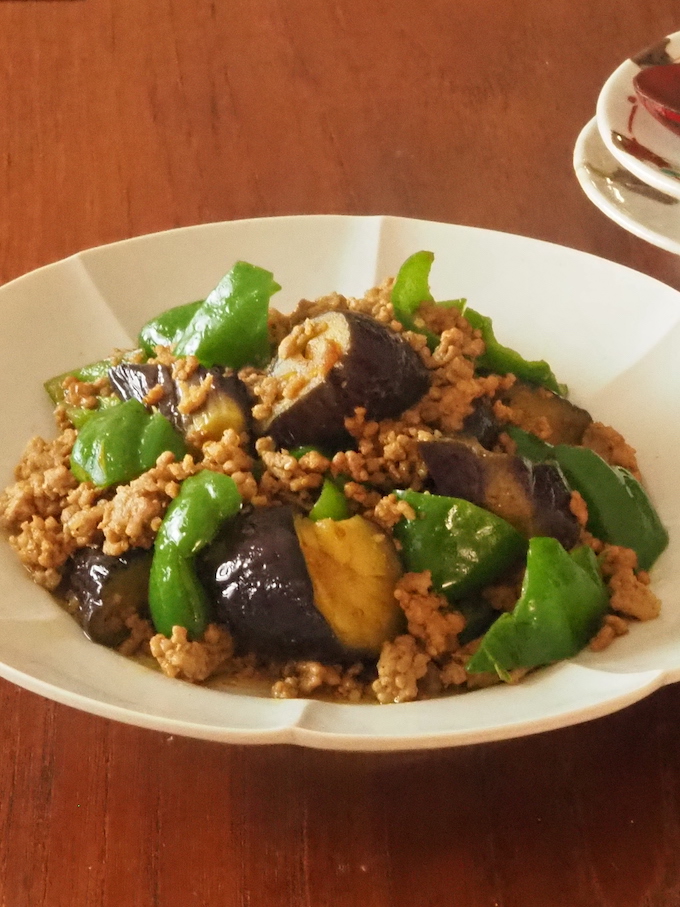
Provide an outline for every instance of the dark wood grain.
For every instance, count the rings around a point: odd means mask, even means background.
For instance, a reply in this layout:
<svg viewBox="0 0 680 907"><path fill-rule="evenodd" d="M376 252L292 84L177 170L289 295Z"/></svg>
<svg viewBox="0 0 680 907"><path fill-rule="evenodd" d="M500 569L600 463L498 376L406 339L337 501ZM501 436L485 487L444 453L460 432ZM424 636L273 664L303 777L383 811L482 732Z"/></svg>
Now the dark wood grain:
<svg viewBox="0 0 680 907"><path fill-rule="evenodd" d="M664 0L603 0L587 9L567 0L483 3L478 0L231 0L80 0L0 0L0 282L89 246L157 230L206 221L291 213L387 213L464 223L540 237L622 262L680 288L680 261L626 233L601 215L583 195L571 171L572 147L607 75L629 54L678 27L675 7ZM680 903L680 688L671 687L615 715L576 727L514 741L429 753L376 755L223 746L120 726L52 703L2 680L0 687L0 906L5 907L150 907L154 905L249 907L440 907L671 907Z"/></svg>

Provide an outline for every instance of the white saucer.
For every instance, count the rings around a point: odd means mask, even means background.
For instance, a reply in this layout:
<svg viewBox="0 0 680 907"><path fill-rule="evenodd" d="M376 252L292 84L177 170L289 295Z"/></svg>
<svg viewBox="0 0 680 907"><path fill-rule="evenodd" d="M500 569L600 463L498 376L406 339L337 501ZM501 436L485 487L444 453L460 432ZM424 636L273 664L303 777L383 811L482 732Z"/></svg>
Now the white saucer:
<svg viewBox="0 0 680 907"><path fill-rule="evenodd" d="M603 142L594 118L584 127L576 143L574 154L574 167L579 183L590 200L606 215L624 229L659 247L680 255L680 201L643 182L634 174L625 169L612 155Z"/></svg>
<svg viewBox="0 0 680 907"><path fill-rule="evenodd" d="M634 77L647 66L680 61L680 32L676 32L622 63L609 78L602 88L597 102L596 117L599 132L606 147L625 169L662 192L680 199L680 137L653 117L638 101L633 84Z"/></svg>

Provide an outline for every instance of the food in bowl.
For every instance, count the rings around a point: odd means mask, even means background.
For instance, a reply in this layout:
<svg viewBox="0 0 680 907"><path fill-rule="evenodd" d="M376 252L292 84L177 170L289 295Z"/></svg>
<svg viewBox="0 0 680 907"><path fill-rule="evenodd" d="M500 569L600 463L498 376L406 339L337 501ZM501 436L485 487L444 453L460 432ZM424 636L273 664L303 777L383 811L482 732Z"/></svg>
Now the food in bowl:
<svg viewBox="0 0 680 907"><path fill-rule="evenodd" d="M238 261L207 298L170 309L142 327L137 348L48 380L45 388L56 406L57 439L31 441L0 501L0 517L13 546L35 581L54 593L93 641L157 664L169 677L218 685L265 680L276 697L319 695L347 701L401 702L518 680L530 670L577 654L583 647L604 648L635 621L656 617L661 605L649 586L649 571L669 539L640 480L634 451L619 434L570 401L547 363L528 361L496 340L490 320L458 300L435 303L428 289L433 255L420 251L407 259L397 275L357 300L333 294L282 314L269 306L278 286L269 271Z"/></svg>

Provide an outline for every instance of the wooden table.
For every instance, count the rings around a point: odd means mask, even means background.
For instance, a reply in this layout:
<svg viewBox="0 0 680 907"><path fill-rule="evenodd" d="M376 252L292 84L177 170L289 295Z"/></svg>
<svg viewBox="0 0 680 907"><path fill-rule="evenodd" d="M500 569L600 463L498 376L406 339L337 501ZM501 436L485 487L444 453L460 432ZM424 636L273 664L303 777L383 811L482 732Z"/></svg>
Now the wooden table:
<svg viewBox="0 0 680 907"><path fill-rule="evenodd" d="M630 53L680 27L668 0L601 0L589 7L566 0L419 0L0 0L0 282L89 246L178 225L285 213L388 213L476 225L540 237L625 263L680 288L680 262L609 223L583 195L571 170L572 148L607 75ZM337 754L300 749L222 746L135 729L59 706L3 681L0 685L0 906L5 907L149 907L156 905L446 907L589 907L680 904L680 687L669 687L626 711L584 725L509 742L417 754Z"/></svg>

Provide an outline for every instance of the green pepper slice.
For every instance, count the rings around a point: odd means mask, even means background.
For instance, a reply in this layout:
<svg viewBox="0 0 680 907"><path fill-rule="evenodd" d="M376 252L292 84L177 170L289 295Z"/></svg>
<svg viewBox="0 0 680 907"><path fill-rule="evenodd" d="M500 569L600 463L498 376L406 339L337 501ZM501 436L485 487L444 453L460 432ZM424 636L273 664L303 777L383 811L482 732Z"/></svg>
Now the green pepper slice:
<svg viewBox="0 0 680 907"><path fill-rule="evenodd" d="M396 319L408 330L426 335L429 348L433 351L439 345L440 339L437 335L427 329L423 323L418 321L416 317L417 310L423 302L434 302L429 285L429 276L434 257L434 253L422 250L413 254L404 262L399 270L392 288L391 299ZM441 305L462 305L463 299Z"/></svg>
<svg viewBox="0 0 680 907"><path fill-rule="evenodd" d="M68 418L76 429L80 430L84 425L88 421L100 412L108 410L115 406L121 405L123 401L118 397L114 395L110 395L105 397L100 397L97 408L90 409L82 407L70 406L65 406L65 412Z"/></svg>
<svg viewBox="0 0 680 907"><path fill-rule="evenodd" d="M203 633L209 620L210 609L207 595L196 574L193 557L204 547L212 541L222 523L237 513L242 501L234 480L224 474L204 470L184 480L178 495L170 505L162 522L155 542L149 582L149 605L154 626L158 632L170 638L173 626L181 626L187 629L190 638L195 639Z"/></svg>
<svg viewBox="0 0 680 907"><path fill-rule="evenodd" d="M82 425L71 453L70 463L71 471L79 482L89 481L101 488L130 481L154 466L157 459L164 451L171 450L179 460L187 451L184 441L168 420L159 413L151 414L141 402L132 399L110 408L97 412Z"/></svg>
<svg viewBox="0 0 680 907"><path fill-rule="evenodd" d="M259 366L265 364L270 356L268 328L268 309L271 296L280 289L270 272L240 260L222 279L217 286L196 309L186 327L177 338L174 348L176 356L195 355L204 367L222 366L238 369L247 364Z"/></svg>
<svg viewBox="0 0 680 907"><path fill-rule="evenodd" d="M538 385L543 386L557 394L564 396L567 392L567 386L558 382L548 363L544 360L527 360L516 351L499 343L495 336L492 325L492 319L464 306L462 313L471 326L480 331L485 345L485 353L476 360L476 367L485 369L498 374L513 374L520 379Z"/></svg>
<svg viewBox="0 0 680 907"><path fill-rule="evenodd" d="M412 506L417 516L412 520L402 519L393 529L394 537L402 544L400 553L406 570L414 572L430 570L433 588L453 600L461 598L489 583L522 556L526 550L527 541L506 521L467 501L449 497L407 490L397 492L397 496Z"/></svg>
<svg viewBox="0 0 680 907"><path fill-rule="evenodd" d="M529 361L514 350L499 343L494 334L491 318L467 308L465 298L436 303L441 306L458 308L473 328L479 330L486 347L485 352L476 362L476 367L500 374L514 374L522 380L545 387L561 395L567 394L566 385L559 383L547 362L543 360ZM432 351L439 345L439 338L417 320L417 310L422 302L434 302L429 285L429 276L435 255L428 251L420 251L409 257L400 268L393 286L391 298L396 319L407 329L424 334Z"/></svg>
<svg viewBox="0 0 680 907"><path fill-rule="evenodd" d="M595 555L589 548L581 547L568 554L555 538L536 537L530 540L525 574L520 597L513 611L502 614L485 634L480 647L467 664L467 672L472 673L495 671L503 680L508 680L508 672L516 668L531 668L572 657L582 649L597 632L608 605L608 593L599 572Z"/></svg>
<svg viewBox="0 0 680 907"><path fill-rule="evenodd" d="M110 368L119 362L137 359L140 350L135 350L118 357L109 357L60 374L45 381L43 385L50 398L55 405L62 403L64 399L64 390L62 386L65 379L70 376L75 377L78 381L90 383L107 376Z"/></svg>
<svg viewBox="0 0 680 907"><path fill-rule="evenodd" d="M139 345L149 357L155 356L155 348L159 346L174 347L177 342L184 332L199 307L203 304L204 300L199 300L194 302L178 305L167 310L145 324L139 332L138 341Z"/></svg>
<svg viewBox="0 0 680 907"><path fill-rule="evenodd" d="M588 508L587 528L595 537L612 544L630 548L636 552L641 570L648 570L668 545L669 537L647 493L639 481L627 470L621 467L613 467L597 454L588 448L561 444L553 446L514 426L506 429L516 444L518 454L534 461L555 460L562 470L571 488L581 494Z"/></svg>
<svg viewBox="0 0 680 907"><path fill-rule="evenodd" d="M309 518L315 522L322 519L331 519L337 521L348 519L351 515L346 498L342 490L335 481L325 478L323 482L321 492L318 498L309 514Z"/></svg>

